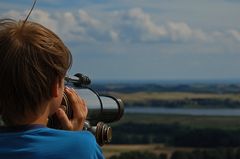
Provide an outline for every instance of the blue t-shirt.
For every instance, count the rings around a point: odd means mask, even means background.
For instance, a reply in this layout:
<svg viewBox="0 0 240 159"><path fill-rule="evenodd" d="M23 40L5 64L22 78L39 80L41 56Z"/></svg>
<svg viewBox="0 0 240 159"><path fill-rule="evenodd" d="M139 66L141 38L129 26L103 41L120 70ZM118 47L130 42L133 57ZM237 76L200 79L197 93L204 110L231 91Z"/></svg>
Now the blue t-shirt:
<svg viewBox="0 0 240 159"><path fill-rule="evenodd" d="M103 159L104 157L101 150L99 146L96 142L95 138L90 132L86 131L70 131L58 130L45 127L37 125L30 125L32 126L27 126L13 130L1 128L0 131L0 158L3 159L48 159L46 158L53 159Z"/></svg>

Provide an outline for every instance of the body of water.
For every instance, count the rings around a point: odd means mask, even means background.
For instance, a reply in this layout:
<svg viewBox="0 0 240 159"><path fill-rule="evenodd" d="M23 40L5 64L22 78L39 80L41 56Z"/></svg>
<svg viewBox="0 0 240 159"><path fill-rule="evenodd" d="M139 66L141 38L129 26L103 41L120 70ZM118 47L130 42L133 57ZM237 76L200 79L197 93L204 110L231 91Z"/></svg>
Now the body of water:
<svg viewBox="0 0 240 159"><path fill-rule="evenodd" d="M204 116L240 116L240 109L205 109L181 108L158 108L152 107L148 108L138 107L134 107L132 108L125 108L125 113L135 113L139 114L143 113L148 114L168 114L175 115L187 115Z"/></svg>

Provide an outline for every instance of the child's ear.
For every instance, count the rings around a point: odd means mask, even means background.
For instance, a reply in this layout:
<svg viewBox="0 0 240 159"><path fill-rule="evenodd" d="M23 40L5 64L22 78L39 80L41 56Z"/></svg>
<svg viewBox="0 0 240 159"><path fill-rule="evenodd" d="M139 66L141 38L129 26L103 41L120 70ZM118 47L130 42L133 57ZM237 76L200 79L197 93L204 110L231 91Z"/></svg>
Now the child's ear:
<svg viewBox="0 0 240 159"><path fill-rule="evenodd" d="M58 97L59 93L59 83L57 79L56 82L53 83L51 91L51 96L54 97Z"/></svg>

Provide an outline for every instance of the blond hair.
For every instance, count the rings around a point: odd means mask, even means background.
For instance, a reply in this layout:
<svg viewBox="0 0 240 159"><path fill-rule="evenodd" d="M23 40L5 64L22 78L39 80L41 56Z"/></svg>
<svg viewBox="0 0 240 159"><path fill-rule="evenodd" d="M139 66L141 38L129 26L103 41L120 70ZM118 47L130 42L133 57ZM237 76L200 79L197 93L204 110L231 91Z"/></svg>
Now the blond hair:
<svg viewBox="0 0 240 159"><path fill-rule="evenodd" d="M1 19L0 22L0 113L5 124L10 125L14 125L20 121L24 121L30 113L38 115L41 109L42 104L51 98L51 88L54 82L64 77L72 62L72 57L70 52L68 49L57 35L48 29L38 23L27 21L16 21L12 19Z"/></svg>

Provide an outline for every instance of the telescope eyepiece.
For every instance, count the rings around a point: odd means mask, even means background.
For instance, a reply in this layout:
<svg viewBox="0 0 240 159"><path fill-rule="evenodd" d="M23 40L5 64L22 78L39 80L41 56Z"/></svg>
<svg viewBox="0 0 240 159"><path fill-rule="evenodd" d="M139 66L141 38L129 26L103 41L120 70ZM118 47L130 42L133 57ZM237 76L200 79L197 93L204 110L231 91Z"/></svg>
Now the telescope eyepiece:
<svg viewBox="0 0 240 159"><path fill-rule="evenodd" d="M80 87L87 86L91 84L91 81L89 77L80 73L75 74L73 77L66 76L65 79L66 83L69 83L76 87Z"/></svg>
<svg viewBox="0 0 240 159"><path fill-rule="evenodd" d="M80 73L78 73L73 76L78 77L80 86L83 86L81 85L86 86L91 84L91 81L89 77Z"/></svg>

